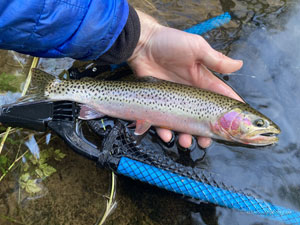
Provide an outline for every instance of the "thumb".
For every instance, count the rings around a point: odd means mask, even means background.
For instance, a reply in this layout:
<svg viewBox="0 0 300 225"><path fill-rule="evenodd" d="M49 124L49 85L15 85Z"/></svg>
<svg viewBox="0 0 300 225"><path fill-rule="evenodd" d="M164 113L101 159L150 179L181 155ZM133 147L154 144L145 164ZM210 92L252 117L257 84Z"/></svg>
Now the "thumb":
<svg viewBox="0 0 300 225"><path fill-rule="evenodd" d="M222 53L215 50L206 42L206 40L199 36L200 37L198 46L200 47L198 51L198 59L200 63L204 65L210 69L216 72L223 73L230 73L239 70L242 66L244 61L240 60L235 60L228 57L223 54Z"/></svg>

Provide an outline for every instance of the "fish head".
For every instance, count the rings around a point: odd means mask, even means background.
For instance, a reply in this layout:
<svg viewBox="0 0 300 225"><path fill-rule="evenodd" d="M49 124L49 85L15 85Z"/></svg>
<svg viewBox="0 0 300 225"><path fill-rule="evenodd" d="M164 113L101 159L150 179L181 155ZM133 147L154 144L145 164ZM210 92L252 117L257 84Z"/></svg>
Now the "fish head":
<svg viewBox="0 0 300 225"><path fill-rule="evenodd" d="M243 103L239 104L241 105L234 106L228 111L224 113L218 118L216 122L212 124L213 128L213 132L220 137L225 140L237 142L250 145L259 146L263 146L272 144L278 141L277 135L281 132L279 127L273 122L271 120L248 105Z"/></svg>

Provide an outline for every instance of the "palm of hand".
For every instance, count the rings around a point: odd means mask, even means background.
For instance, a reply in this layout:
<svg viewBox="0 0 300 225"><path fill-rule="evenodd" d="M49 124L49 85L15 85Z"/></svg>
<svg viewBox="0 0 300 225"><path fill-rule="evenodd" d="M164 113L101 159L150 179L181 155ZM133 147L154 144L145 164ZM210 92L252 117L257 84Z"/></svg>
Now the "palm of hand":
<svg viewBox="0 0 300 225"><path fill-rule="evenodd" d="M241 100L237 94L227 85L211 73L208 68L217 72L224 73L229 73L238 70L242 65L242 61L233 60L214 50L210 46L202 37L184 32L174 29L161 26L151 35L151 39L141 48L139 49L138 54L134 53L135 56L131 58L129 62L136 74L140 76L152 76L157 78L194 86L209 90ZM179 143L184 147L190 147L192 139L190 135L186 134L180 134L179 139ZM165 141L169 141L172 136L171 131L160 128L157 130L160 137ZM208 147L211 141L209 138L199 137L198 142L203 148Z"/></svg>

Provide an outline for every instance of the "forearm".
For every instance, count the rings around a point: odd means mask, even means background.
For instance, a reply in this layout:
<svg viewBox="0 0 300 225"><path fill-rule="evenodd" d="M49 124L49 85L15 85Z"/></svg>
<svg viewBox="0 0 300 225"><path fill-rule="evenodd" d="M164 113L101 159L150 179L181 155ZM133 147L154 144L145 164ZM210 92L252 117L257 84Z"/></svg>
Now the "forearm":
<svg viewBox="0 0 300 225"><path fill-rule="evenodd" d="M128 17L128 4L126 0L93 0L47 1L45 2L37 0L2 0L0 3L0 48L12 50L32 55L43 57L71 57L76 59L87 60L96 59L107 51L112 46L124 27Z"/></svg>
<svg viewBox="0 0 300 225"><path fill-rule="evenodd" d="M37 0L29 0L25 2L20 0L13 0L9 1L3 0L0 4L0 49L14 50L23 53L41 57L69 57L82 60L97 60L99 64L115 64L129 60L136 55L139 51L150 39L151 34L159 24L151 17L129 6L126 0L81 0L65 2L60 2L50 1L46 4Z"/></svg>

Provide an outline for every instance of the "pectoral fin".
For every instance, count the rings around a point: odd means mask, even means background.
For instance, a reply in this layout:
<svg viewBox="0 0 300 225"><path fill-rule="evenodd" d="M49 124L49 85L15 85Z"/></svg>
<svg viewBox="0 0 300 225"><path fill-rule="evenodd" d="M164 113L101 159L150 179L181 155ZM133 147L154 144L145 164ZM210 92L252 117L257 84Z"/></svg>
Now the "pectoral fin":
<svg viewBox="0 0 300 225"><path fill-rule="evenodd" d="M136 128L134 134L137 135L141 135L145 133L151 126L151 124L143 120L137 120L136 123Z"/></svg>
<svg viewBox="0 0 300 225"><path fill-rule="evenodd" d="M81 106L80 104L81 109L80 107L79 119L85 120L89 120L99 118L106 116L100 112L97 111L93 108L87 105L82 104Z"/></svg>
<svg viewBox="0 0 300 225"><path fill-rule="evenodd" d="M136 121L134 121L128 125L126 126L129 128L136 127Z"/></svg>

